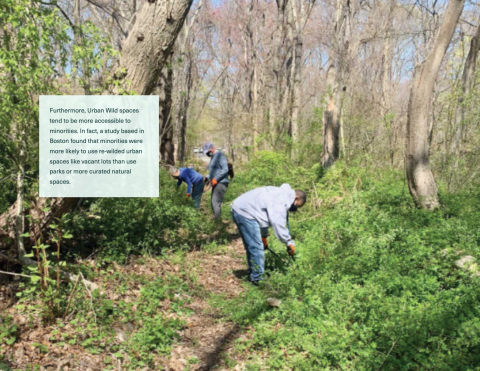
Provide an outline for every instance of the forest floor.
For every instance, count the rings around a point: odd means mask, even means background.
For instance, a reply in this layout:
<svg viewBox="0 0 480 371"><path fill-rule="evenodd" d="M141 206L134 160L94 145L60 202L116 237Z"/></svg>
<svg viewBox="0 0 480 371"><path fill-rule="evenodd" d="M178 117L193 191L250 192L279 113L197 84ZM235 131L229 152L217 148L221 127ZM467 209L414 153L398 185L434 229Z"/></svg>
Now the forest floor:
<svg viewBox="0 0 480 371"><path fill-rule="evenodd" d="M141 321L115 321L98 332L111 332L101 341L110 345L97 347L85 346L92 335L83 329L87 325L71 320L77 317L73 314L62 321L47 326L24 312L25 305L18 305L15 299L15 293L18 289L18 281L2 287L0 310L12 318L19 326L15 343L11 346L0 347L0 370L39 370L52 371L81 370L85 371L133 369L138 370L163 369L169 371L243 370L247 361L252 355L249 349L235 350L235 344L247 344L252 335L252 329L239 326L232 322L220 307L215 304L242 294L248 285L244 250L241 240L234 233L235 229L231 223L226 227L231 238L228 244L204 251L193 251L164 258L140 258L124 266L113 264L107 274L99 274L94 282L99 285L101 294L113 302L116 308L121 303L134 303L133 309L140 303L142 285L138 280L138 276L149 283L161 276L178 278L189 287L188 293L175 294L174 299L164 298L157 303L163 315L183 321L183 325L166 355L154 355L153 366L132 366L131 359L135 353L130 350L135 333L143 330ZM176 298L184 301L181 310L173 310ZM118 349L126 355L118 359L113 353Z"/></svg>
<svg viewBox="0 0 480 371"><path fill-rule="evenodd" d="M196 296L188 306L194 313L188 317L188 328L180 332L181 340L173 346L170 358L166 363L167 369L177 371L188 369L205 371L210 370L225 370L229 369L242 370L245 360L234 348L234 342L246 340L249 335L248 329L243 329L228 320L222 312L221 308L215 307L209 302L209 296ZM191 252L186 259L187 266L193 263L198 267L193 268L198 278L197 283L212 295L217 295L229 299L242 293L244 289L244 277L246 276L244 250L241 240L237 239L221 251L215 253ZM188 361L193 359L197 359L194 364Z"/></svg>

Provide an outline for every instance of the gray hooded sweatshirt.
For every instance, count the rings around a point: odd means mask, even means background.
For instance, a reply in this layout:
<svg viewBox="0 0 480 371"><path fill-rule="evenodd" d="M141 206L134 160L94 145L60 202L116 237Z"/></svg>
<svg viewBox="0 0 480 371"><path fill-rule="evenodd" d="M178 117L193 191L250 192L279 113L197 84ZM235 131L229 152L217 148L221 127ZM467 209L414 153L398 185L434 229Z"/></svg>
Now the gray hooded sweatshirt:
<svg viewBox="0 0 480 371"><path fill-rule="evenodd" d="M287 246L291 244L296 245L291 238L288 228L286 227L288 210L295 201L295 191L291 188L289 184L284 184L279 187L269 186L257 188L246 193L235 199L232 205L232 209L240 215L248 219L252 219L257 221L262 229L262 237L268 236L268 227L272 226L276 237Z"/></svg>

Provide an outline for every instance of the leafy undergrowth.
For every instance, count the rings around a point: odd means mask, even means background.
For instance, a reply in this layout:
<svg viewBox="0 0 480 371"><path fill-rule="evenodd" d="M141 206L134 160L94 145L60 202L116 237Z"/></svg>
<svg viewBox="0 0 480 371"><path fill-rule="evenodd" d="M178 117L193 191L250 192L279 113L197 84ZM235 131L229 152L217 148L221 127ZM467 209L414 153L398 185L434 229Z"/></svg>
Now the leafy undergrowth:
<svg viewBox="0 0 480 371"><path fill-rule="evenodd" d="M214 239L218 239L218 229L210 216L207 198L209 194L204 196L203 207L201 212L194 209L192 200L185 197L185 184L176 191L176 182L163 169L160 173L160 192L158 198L111 198L89 199L85 200L80 211L73 214L70 222L66 227L70 230L74 237L66 247L72 259L80 256L94 256L96 261L126 263L131 256L144 255L152 256L174 251L190 251L209 243Z"/></svg>
<svg viewBox="0 0 480 371"><path fill-rule="evenodd" d="M256 333L248 345L256 352L269 354L265 359L250 362L249 369L341 370L479 370L480 361L480 280L473 265L469 271L457 268L454 263L463 256L480 257L480 198L477 194L442 195L442 208L434 213L415 209L401 174L388 171L369 171L338 164L321 179L315 179L315 168L302 178L303 186L309 189L310 200L308 205L289 220L297 242L299 255L295 264L278 264L271 267L268 279L257 289L252 289L222 304L229 315L239 324L252 326ZM289 171L286 164L279 162L277 167L264 168L267 174L254 175L273 177L272 183L284 181ZM268 296L283 300L279 309L271 308L265 303ZM270 245L287 258L283 246L271 237Z"/></svg>
<svg viewBox="0 0 480 371"><path fill-rule="evenodd" d="M94 259L80 260L84 275L99 284L100 290L91 297L83 288L78 288L65 319L44 326L40 323L37 304L39 295L27 285L18 301L2 312L0 327L0 364L12 362L12 369L34 369L37 364L54 371L64 361L72 369L92 370L115 369L131 370L168 369L177 371L218 368L224 370L267 370L271 369L324 370L480 370L480 279L475 262L465 269L458 268L455 263L464 256L480 257L480 197L478 193L451 194L441 193L442 208L432 213L414 209L403 175L397 172L338 164L324 175L319 165L306 169L295 165L282 155L261 152L243 171L238 171L227 192L224 207L224 219L229 216L230 203L241 193L262 185L279 185L285 182L308 191L308 204L290 218L291 232L297 242L298 255L295 264L289 260L284 246L272 236L268 243L284 259L276 259L267 252L267 279L257 288L242 282L243 251L233 226L211 222L207 199L201 214L195 211L182 192L173 193L174 186L165 174L161 175L161 200L89 200L80 214L73 217L70 228L74 236L70 250L94 251ZM282 300L278 308L269 307L265 299L273 297Z"/></svg>
<svg viewBox="0 0 480 371"><path fill-rule="evenodd" d="M186 326L184 319L190 312L186 306L197 289L194 283L195 277L189 276L188 272L179 270L172 262L181 261L181 254L167 259L142 258L124 267L115 264L105 269L90 267L97 275L95 282L100 288L90 295L88 291L77 288L77 292L74 296L66 316L48 324L40 323L39 303L34 294L23 291L19 301L1 314L0 333L9 332L0 342L0 353L4 369L40 369L39 366L55 369L61 365L81 370L117 369L119 361L127 369L140 369L152 366L159 362L161 356L168 354L173 341L178 338L178 331Z"/></svg>

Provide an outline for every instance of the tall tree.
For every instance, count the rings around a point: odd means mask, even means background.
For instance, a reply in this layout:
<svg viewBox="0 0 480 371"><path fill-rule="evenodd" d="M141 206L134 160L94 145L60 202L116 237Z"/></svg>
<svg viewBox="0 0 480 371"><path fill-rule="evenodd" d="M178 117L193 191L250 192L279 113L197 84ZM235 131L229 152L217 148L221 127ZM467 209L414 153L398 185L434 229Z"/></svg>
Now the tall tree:
<svg viewBox="0 0 480 371"><path fill-rule="evenodd" d="M406 174L410 192L417 206L430 210L435 209L438 205L438 190L430 167L429 152L429 127L431 103L434 86L438 72L455 30L459 18L462 12L465 0L450 0L441 25L432 48L423 62L415 68L412 84L408 109L406 144Z"/></svg>
<svg viewBox="0 0 480 371"><path fill-rule="evenodd" d="M327 79L328 97L324 114L323 123L323 141L322 164L324 168L330 168L338 158L340 151L339 136L341 129L341 117L344 97L346 89L347 72L350 55L351 33L351 24L354 13L352 9L353 5L351 0L337 0L335 14L335 20L333 24L333 52L335 59L331 61L327 73Z"/></svg>
<svg viewBox="0 0 480 371"><path fill-rule="evenodd" d="M470 48L466 58L460 84L460 93L455 118L454 137L452 141L452 154L458 159L464 137L466 113L469 106L469 96L472 92L474 81L479 50L480 50L480 23L477 27L475 34L472 38L470 44Z"/></svg>
<svg viewBox="0 0 480 371"><path fill-rule="evenodd" d="M169 165L175 165L173 136L174 130L173 126L172 111L173 70L172 64L173 58L173 53L172 53L167 66L163 68L159 83L159 112L161 112L159 120L160 131L159 129L160 137L160 159L162 163Z"/></svg>

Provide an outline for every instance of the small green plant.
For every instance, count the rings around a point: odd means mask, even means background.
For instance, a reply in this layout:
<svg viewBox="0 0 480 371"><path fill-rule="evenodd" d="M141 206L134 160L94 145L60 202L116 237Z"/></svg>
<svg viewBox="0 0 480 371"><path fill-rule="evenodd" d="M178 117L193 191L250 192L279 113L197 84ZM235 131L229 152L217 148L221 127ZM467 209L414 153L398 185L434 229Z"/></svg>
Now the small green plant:
<svg viewBox="0 0 480 371"><path fill-rule="evenodd" d="M37 261L37 266L33 267L29 267L31 284L34 286L39 286L42 305L43 318L46 320L51 320L56 317L67 314L61 311L66 302L66 298L61 289L60 285L61 267L65 266L65 262L60 261L61 246L64 239L69 239L73 237L64 227L68 220L69 215L65 213L62 217L57 219L57 223L50 224L50 241L55 244L56 251L49 254L46 250L51 246L42 242L42 236L36 238L30 254L24 256L28 258L36 257ZM27 215L28 221L39 229L41 223L40 218L36 218L31 215ZM42 210L37 210L37 215L42 215L50 210L47 207ZM30 233L25 233L23 237L29 237ZM52 256L54 260L55 267L52 267ZM53 279L52 272L54 273Z"/></svg>
<svg viewBox="0 0 480 371"><path fill-rule="evenodd" d="M7 317L0 317L0 346L3 342L4 343L8 345L12 345L16 342L17 338L18 326L15 324L10 316L5 316Z"/></svg>

